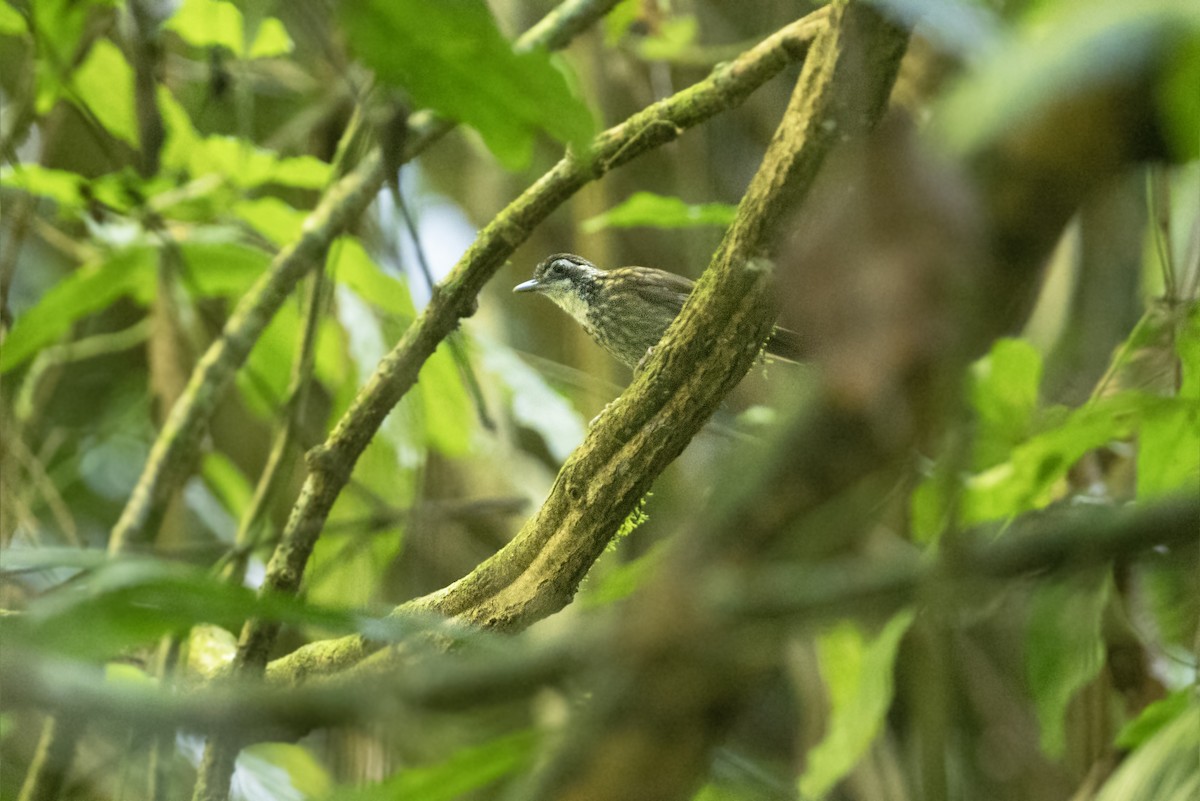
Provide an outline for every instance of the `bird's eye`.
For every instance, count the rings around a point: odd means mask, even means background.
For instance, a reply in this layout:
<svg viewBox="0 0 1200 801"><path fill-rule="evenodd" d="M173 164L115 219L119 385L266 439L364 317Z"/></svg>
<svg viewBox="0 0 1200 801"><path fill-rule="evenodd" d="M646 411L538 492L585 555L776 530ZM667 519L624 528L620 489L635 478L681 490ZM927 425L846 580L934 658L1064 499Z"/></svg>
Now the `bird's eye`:
<svg viewBox="0 0 1200 801"><path fill-rule="evenodd" d="M550 266L550 271L552 275L558 276L562 276L567 274L569 263L564 259L556 259Z"/></svg>

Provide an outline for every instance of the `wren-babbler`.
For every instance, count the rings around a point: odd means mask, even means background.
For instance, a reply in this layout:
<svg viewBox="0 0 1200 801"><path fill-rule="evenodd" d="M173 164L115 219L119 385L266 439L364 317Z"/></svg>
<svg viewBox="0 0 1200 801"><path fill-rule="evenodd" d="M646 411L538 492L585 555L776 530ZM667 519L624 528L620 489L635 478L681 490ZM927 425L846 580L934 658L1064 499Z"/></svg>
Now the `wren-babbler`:
<svg viewBox="0 0 1200 801"><path fill-rule="evenodd" d="M636 368L681 310L694 285L692 280L659 269L643 267L626 267L605 271L576 254L560 253L549 256L536 267L532 279L516 286L513 292L538 292L549 298L581 324L597 343L617 359L631 368ZM793 361L800 360L800 344L798 334L778 326L765 347L768 354Z"/></svg>

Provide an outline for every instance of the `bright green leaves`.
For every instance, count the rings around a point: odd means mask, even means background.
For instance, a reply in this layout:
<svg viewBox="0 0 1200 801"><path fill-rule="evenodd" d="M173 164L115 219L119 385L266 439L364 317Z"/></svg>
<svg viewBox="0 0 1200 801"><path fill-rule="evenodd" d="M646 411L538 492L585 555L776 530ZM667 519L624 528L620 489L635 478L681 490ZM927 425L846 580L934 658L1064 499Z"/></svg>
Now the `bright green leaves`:
<svg viewBox="0 0 1200 801"><path fill-rule="evenodd" d="M415 104L429 107L478 131L491 151L507 168L516 169L529 162L535 132L542 131L577 148L585 147L595 128L587 106L570 92L565 77L554 68L547 53L536 51L517 53L500 32L482 0L354 0L342 4L342 22L358 55L382 80L406 89Z"/></svg>
<svg viewBox="0 0 1200 801"><path fill-rule="evenodd" d="M854 622L842 621L818 638L817 645L821 674L829 691L830 712L824 739L809 752L807 767L799 782L799 791L803 797L821 797L852 769L866 751L881 728L894 693L893 670L897 651L901 639L912 623L914 616L910 609L896 614L875 637L868 636Z"/></svg>
<svg viewBox="0 0 1200 801"><path fill-rule="evenodd" d="M1006 461L969 477L964 486L962 523L970 525L991 520L999 520L1047 505L1060 493L1057 484L1083 455L1114 440L1127 438L1134 433L1142 416L1158 399L1133 393L1124 393L1091 404L1071 412L1057 425L1048 428L1014 448Z"/></svg>
<svg viewBox="0 0 1200 801"><path fill-rule="evenodd" d="M47 113L63 94L65 82L76 57L88 18L95 10L118 5L116 0L34 0L30 6L32 28L39 57L35 62L36 84L35 110L39 115Z"/></svg>
<svg viewBox="0 0 1200 801"><path fill-rule="evenodd" d="M272 184L311 189L324 188L331 176L331 166L311 156L285 158L239 138L220 136L201 137L173 124L174 119L163 114L168 123L168 133L176 137L178 144L170 142L163 158L165 168L181 170L196 178L215 173L234 187L243 189Z"/></svg>
<svg viewBox="0 0 1200 801"><path fill-rule="evenodd" d="M132 69L117 46L107 39L100 39L92 45L84 61L71 77L73 91L67 97L87 114L93 115L110 134L133 147L138 147L137 121L134 100L134 78Z"/></svg>
<svg viewBox="0 0 1200 801"><path fill-rule="evenodd" d="M106 307L122 296L132 296L145 304L153 296L155 255L150 249L134 248L114 255L102 261L81 268L46 292L35 306L18 317L0 352L0 372L5 372L24 362L45 346L60 339L78 319Z"/></svg>
<svg viewBox="0 0 1200 801"><path fill-rule="evenodd" d="M1180 398L1154 405L1147 410L1138 441L1137 496L1143 500L1149 500L1186 489L1194 489L1200 485L1200 401Z"/></svg>
<svg viewBox="0 0 1200 801"><path fill-rule="evenodd" d="M1037 402L1043 362L1034 348L1021 340L1001 340L971 369L968 393L975 417L971 471L963 477L929 479L914 492L912 510L914 535L924 542L941 530L950 504L949 493L960 492L958 524L969 525L1008 518L1041 507L1062 496L1066 474L1088 451L1137 436L1138 498L1150 499L1195 486L1200 476L1200 380L1191 364L1200 363L1200 326L1195 313L1177 335L1177 353L1184 368L1183 391L1175 398L1127 391L1092 401L1077 409L1041 408Z"/></svg>
<svg viewBox="0 0 1200 801"><path fill-rule="evenodd" d="M1200 305L1196 305L1176 329L1175 348L1181 369L1181 382L1178 396L1156 405L1147 416L1139 438L1137 491L1139 499L1150 499L1182 490L1200 487Z"/></svg>
<svg viewBox="0 0 1200 801"><path fill-rule="evenodd" d="M279 19L269 17L262 20L251 42L246 41L245 23L241 12L233 3L222 0L184 0L175 15L163 25L165 29L174 31L186 42L196 47L223 47L239 58L257 58L284 55L292 50L292 42Z"/></svg>
<svg viewBox="0 0 1200 801"><path fill-rule="evenodd" d="M27 32L28 28L24 18L15 8L5 2L0 2L0 35L7 35L16 36L21 35Z"/></svg>
<svg viewBox="0 0 1200 801"><path fill-rule="evenodd" d="M688 204L680 198L660 195L649 192L637 192L617 206L604 213L586 220L581 227L587 234L611 227L621 228L630 227L685 228L704 226L726 227L732 223L736 212L736 206L718 203L700 204Z"/></svg>
<svg viewBox="0 0 1200 801"><path fill-rule="evenodd" d="M1138 716L1123 727L1116 737L1115 745L1123 750L1136 748L1149 740L1164 727L1186 713L1191 702L1192 689L1183 689L1174 692L1165 697L1146 706Z"/></svg>
<svg viewBox="0 0 1200 801"><path fill-rule="evenodd" d="M1024 340L1004 339L996 343L989 355L974 364L970 372L969 397L976 412L975 463L976 467L986 467L1001 461L1014 445L1026 438L1031 431L1037 406L1042 369L1041 357L1034 347Z"/></svg>
<svg viewBox="0 0 1200 801"><path fill-rule="evenodd" d="M33 307L19 315L0 352L0 374L23 363L42 348L59 340L80 320L109 306L119 298L126 297L141 305L147 305L157 292L155 276L159 257L155 248L144 243L118 250L94 263L80 268L47 291ZM265 269L268 260L267 253L234 243L177 242L188 282L201 296L222 296L240 293Z"/></svg>
<svg viewBox="0 0 1200 801"><path fill-rule="evenodd" d="M60 207L76 209L83 205L81 189L88 182L82 176L73 172L48 168L35 164L5 165L0 168L0 186L18 189L28 194L52 199Z"/></svg>
<svg viewBox="0 0 1200 801"><path fill-rule="evenodd" d="M1104 663L1105 651L1101 630L1104 609L1109 597L1111 583L1102 575L1099 580L1068 582L1040 586L1034 594L1027 634L1026 671L1040 729L1042 750L1051 757L1062 757L1066 743L1065 716L1068 704L1074 695L1097 675Z"/></svg>

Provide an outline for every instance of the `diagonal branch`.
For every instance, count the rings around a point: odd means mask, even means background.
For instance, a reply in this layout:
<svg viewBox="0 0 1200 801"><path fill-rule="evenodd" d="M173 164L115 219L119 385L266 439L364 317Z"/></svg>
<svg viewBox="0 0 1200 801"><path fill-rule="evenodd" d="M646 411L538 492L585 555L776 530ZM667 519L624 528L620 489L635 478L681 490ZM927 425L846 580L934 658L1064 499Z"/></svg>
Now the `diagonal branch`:
<svg viewBox="0 0 1200 801"><path fill-rule="evenodd" d="M311 453L310 472L269 572L280 577L276 590L295 591L321 526L359 456L392 407L415 382L420 366L474 304L476 294L534 227L587 182L680 135L682 131L736 105L789 64L804 58L815 35L825 27L826 12L821 11L785 27L730 63L717 67L707 79L651 106L597 137L588 156L568 155L491 222L435 292L428 307L382 363L324 445ZM449 615L459 614L511 584L539 558L551 534L557 530L561 541L570 527L550 525L546 506L516 539L465 578L443 590L400 608L400 613L415 607ZM547 553L542 558L572 560L570 575L563 573L564 589L538 602L529 596L517 603L526 609L518 618L506 619L499 628L516 629L563 605L577 583L629 510L622 512L606 509L597 529L605 533ZM311 644L272 665L271 677L292 683L310 674L337 671L365 657L378 647L358 636ZM595 428L584 447L565 466L555 490L553 510L561 510L566 492L579 493L573 479L565 485L563 477L611 457L627 432L628 417ZM636 438L623 452L647 446L645 438ZM644 489L625 498L628 507L644 494ZM690 434L682 442L673 440L667 448L682 448ZM663 466L674 456L659 455ZM531 585L520 590L538 595Z"/></svg>
<svg viewBox="0 0 1200 801"><path fill-rule="evenodd" d="M192 473L202 439L217 406L262 333L302 277L313 267L323 264L330 244L371 204L387 176L387 167L375 149L349 174L329 189L305 222L301 238L278 253L265 273L239 302L221 334L201 358L158 436L136 485L109 539L109 553L121 552L128 543L149 540L160 520L167 499ZM518 49L559 48L614 6L617 0L567 0L517 41ZM400 164L412 160L453 128L455 124L427 110L411 114Z"/></svg>

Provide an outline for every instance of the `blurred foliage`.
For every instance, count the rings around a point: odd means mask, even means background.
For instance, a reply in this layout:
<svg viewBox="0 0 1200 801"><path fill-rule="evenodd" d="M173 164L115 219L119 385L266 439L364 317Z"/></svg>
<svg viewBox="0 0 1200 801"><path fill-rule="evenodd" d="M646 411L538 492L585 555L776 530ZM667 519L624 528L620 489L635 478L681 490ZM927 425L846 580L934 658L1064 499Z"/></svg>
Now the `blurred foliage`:
<svg viewBox="0 0 1200 801"><path fill-rule="evenodd" d="M460 332L465 364L443 343L361 457L312 554L301 599L255 593L305 471L304 452L321 441L431 294L416 255L421 252L439 280L470 244L470 235L568 149L584 158L593 133L690 84L814 4L626 1L564 53L514 52L507 32L526 28L552 4L465 0L357 0L353 2L14 0L0 4L0 327L0 639L20 657L108 667L107 681L171 682L156 653L183 642L182 665L220 663L247 618L276 620L284 629L275 656L342 633L402 641L410 630L387 615L395 604L456 581L513 536L526 501L543 498L594 416L628 376L553 310L507 294L547 252L582 251L603 265L648 264L695 276L705 266L773 129L795 73L763 88L744 105L585 191L532 235ZM962 161L1057 102L1126 79L1150 94L1175 163L1149 193L1138 272L1143 297L1104 297L1099 307L1116 319L1131 308L1142 321L1101 354L1110 366L1086 402L1066 407L1048 394L1062 366L1028 333L997 340L964 377L961 446L927 454L872 536L932 559L972 527L1006 538L1022 519L1080 503L1117 507L1200 493L1200 5L1194 0L872 1L920 27L900 81L907 108L941 158ZM1102 783L1077 798L1180 800L1200 795L1200 705L1196 693L1200 552L1157 553L1083 580L1015 581L937 610L953 633L940 672L912 680L921 610L890 613L882 627L851 619L786 637L815 641L815 656L799 678L780 679L729 741L748 766L737 783L708 772L695 799L922 799L931 747L952 784L942 798L1052 799L1073 795L1092 769ZM201 461L145 552L105 556L108 538L171 406L240 298L255 291L276 254L290 247L346 162L334 164L339 142L381 98L467 125L402 170L395 184L417 220L414 240L389 193L335 241L322 265L332 286L315 322L307 404L288 393L308 317L299 291L270 323L214 418ZM486 799L517 791L544 744L588 698L568 683L479 708L386 721L359 731L324 730L297 743L259 743L242 751L234 790L241 798ZM673 514L726 492L733 435L698 438L590 573L577 602L543 626L585 632L612 618L665 561ZM62 798L144 798L150 738L98 721L82 738ZM34 755L43 718L16 707L0 715L0 798L15 798ZM1042 292L1064 338L1082 325L1072 293L1090 282L1094 265L1062 247ZM268 489L262 537L234 543L285 420L296 426L282 477ZM192 735L179 735L166 762L168 798L186 797L200 753ZM1121 679L1114 619L1133 633L1138 676ZM927 730L920 703L944 692L945 719ZM227 582L221 569L240 553L248 559L245 584ZM1088 729L1077 710L1096 691L1103 711ZM788 411L798 393L788 381L768 402ZM151 162L144 136L159 125L163 143Z"/></svg>

